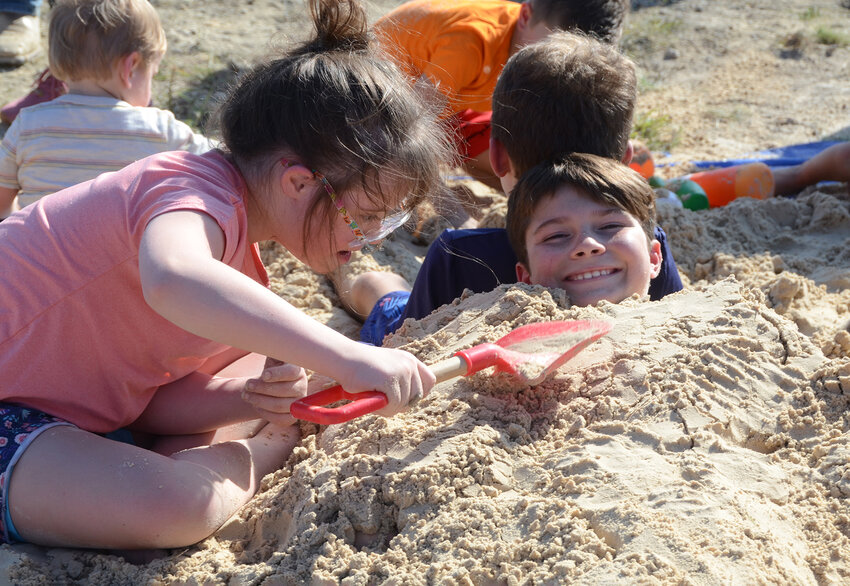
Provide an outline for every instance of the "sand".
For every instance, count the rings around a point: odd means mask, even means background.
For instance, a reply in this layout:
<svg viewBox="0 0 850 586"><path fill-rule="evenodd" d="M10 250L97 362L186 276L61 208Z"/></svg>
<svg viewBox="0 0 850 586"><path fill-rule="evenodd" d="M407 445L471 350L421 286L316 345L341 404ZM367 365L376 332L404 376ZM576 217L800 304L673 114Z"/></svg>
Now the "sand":
<svg viewBox="0 0 850 586"><path fill-rule="evenodd" d="M431 364L482 342L493 342L520 326L554 320L606 320L613 329L536 387L492 370L442 383L408 412L389 419L372 416L325 428L303 423L305 438L284 469L266 478L262 491L211 539L145 565L132 565L117 557L77 551L6 547L11 583L172 584L485 584L642 582L692 584L743 583L841 584L850 581L850 420L850 344L846 279L850 276L847 248L850 198L842 187L805 192L794 199L740 200L723 209L700 212L662 208L661 213L687 290L655 302L639 298L575 309L561 292L523 285L505 285L489 293L469 295L418 322L408 321L385 345L407 349ZM356 333L356 323L336 305L325 281L273 246L264 250L276 290L320 318ZM359 259L365 269L412 254L403 233L374 259ZM525 352L552 350L525 342Z"/></svg>
<svg viewBox="0 0 850 586"><path fill-rule="evenodd" d="M613 329L534 388L492 370L442 383L407 412L390 419L370 416L327 428L302 423L304 438L285 467L265 479L260 493L210 539L142 565L99 552L0 546L0 583L137 585L432 584L850 584L850 197L844 184L808 189L795 198L735 201L727 207L699 212L663 207L658 211L687 289L657 302L637 298L575 309L563 293L519 284L465 297L417 322L410 321L385 342L434 363L481 342L493 342L520 326L551 320L607 320ZM850 50L804 47L796 63L780 60L760 46L768 29L784 34L802 26L800 14L809 4L778 0L748 19L746 2L685 2L636 11L631 18L650 27L678 19L680 28L641 64L643 80L665 80L665 86L642 92L643 109L656 108L689 125L673 161L738 155L757 148L838 136L847 131L846 98L835 100L836 77L815 88L806 76L817 70L846 73ZM315 318L355 338L360 324L343 310L329 280L310 271L276 245L263 245L263 256L276 292ZM423 239L402 231L373 257L356 255L352 270L395 270L412 281L424 253ZM504 220L504 201L494 195L482 223L498 227ZM243 10L274 10L274 3L257 0ZM823 109L813 113L805 108L820 91ZM753 45L732 59L742 38ZM213 4L192 3L195 10L214 10ZM191 38L176 36L176 51Z"/></svg>
<svg viewBox="0 0 850 586"><path fill-rule="evenodd" d="M493 341L517 327L543 320L606 319L615 327L541 385L529 387L508 376L487 373L440 384L413 409L390 420L370 415L308 436L283 470L266 478L262 492L213 537L195 547L140 567L109 556L52 550L43 563L24 555L10 574L15 583L40 584L33 574L52 575L51 580L109 584L255 584L596 583L613 581L704 584L727 583L841 583L850 579L847 499L850 495L850 443L847 414L850 403L850 362L847 357L829 358L790 320L768 307L763 293L728 277L652 302L640 298L588 308L571 308L566 298L539 287L509 286L463 299L418 322L409 322L387 342L433 362L481 341Z"/></svg>

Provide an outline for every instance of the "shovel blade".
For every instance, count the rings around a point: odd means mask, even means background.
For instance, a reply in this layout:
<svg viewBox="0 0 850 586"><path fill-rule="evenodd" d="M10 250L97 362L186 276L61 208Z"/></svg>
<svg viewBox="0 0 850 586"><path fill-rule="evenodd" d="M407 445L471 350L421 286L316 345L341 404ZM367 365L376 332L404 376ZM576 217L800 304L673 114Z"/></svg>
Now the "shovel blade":
<svg viewBox="0 0 850 586"><path fill-rule="evenodd" d="M492 344L483 344L459 353L470 365L469 374L490 366L495 366L497 371L509 373L528 385L532 386L541 382L588 345L610 331L612 324L599 320L572 320L547 322L530 324L516 329Z"/></svg>

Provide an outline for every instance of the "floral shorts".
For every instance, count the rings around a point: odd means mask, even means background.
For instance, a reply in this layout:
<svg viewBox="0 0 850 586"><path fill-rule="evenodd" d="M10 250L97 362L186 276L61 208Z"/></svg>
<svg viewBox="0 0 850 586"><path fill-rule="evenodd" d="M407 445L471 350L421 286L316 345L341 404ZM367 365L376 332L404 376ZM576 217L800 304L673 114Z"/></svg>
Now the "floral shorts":
<svg viewBox="0 0 850 586"><path fill-rule="evenodd" d="M18 541L23 541L13 526L8 506L8 493L9 481L14 467L23 453L33 440L43 431L55 426L72 424L64 420L30 408L0 402L0 543L12 543Z"/></svg>

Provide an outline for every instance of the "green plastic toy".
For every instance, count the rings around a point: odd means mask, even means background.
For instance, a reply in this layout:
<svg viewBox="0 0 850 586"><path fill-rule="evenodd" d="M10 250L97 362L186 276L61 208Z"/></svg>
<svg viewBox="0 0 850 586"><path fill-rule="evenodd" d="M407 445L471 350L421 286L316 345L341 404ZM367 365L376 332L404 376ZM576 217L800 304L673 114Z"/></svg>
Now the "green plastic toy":
<svg viewBox="0 0 850 586"><path fill-rule="evenodd" d="M697 183L688 179L672 181L667 184L667 188L677 194L681 200L684 208L696 211L709 208L709 203L708 198L703 188Z"/></svg>

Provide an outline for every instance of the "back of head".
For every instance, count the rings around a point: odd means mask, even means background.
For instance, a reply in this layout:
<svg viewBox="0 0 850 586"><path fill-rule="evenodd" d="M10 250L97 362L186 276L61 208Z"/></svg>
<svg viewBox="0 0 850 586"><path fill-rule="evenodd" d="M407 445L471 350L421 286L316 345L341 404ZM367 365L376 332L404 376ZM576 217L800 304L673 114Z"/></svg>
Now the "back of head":
<svg viewBox="0 0 850 586"><path fill-rule="evenodd" d="M557 190L565 185L570 185L597 201L624 210L636 219L643 229L649 242L654 238L655 222L655 192L640 175L626 165L609 158L579 153L571 153L552 161L547 161L532 168L521 177L509 196L506 226L509 239L519 261L528 266L528 257L525 236L533 214L541 202L554 195Z"/></svg>
<svg viewBox="0 0 850 586"><path fill-rule="evenodd" d="M627 149L636 99L636 79L634 63L613 47L581 34L558 31L540 42L524 47L508 60L499 78L493 95L492 136L503 144L518 176L541 161L550 160L568 152L584 152L621 160Z"/></svg>
<svg viewBox="0 0 850 586"><path fill-rule="evenodd" d="M61 80L72 81L86 79L106 80L112 76L113 66L117 60L134 52L138 52L146 64L162 57L166 50L166 38L157 12L148 0L56 0L50 13L49 36L49 62L52 73Z"/></svg>
<svg viewBox="0 0 850 586"><path fill-rule="evenodd" d="M546 23L549 28L562 30L583 32L605 42L614 44L619 40L629 5L627 0L528 0L532 8L532 24L542 21Z"/></svg>
<svg viewBox="0 0 850 586"><path fill-rule="evenodd" d="M302 164L323 174L340 194L353 187L362 187L369 199L379 205L388 203L379 185L389 179L395 187L409 194L403 205L410 209L425 195L436 191L441 184L440 167L451 161L452 151L446 130L438 118L439 105L418 92L412 80L373 48L364 10L355 0L311 0L310 5L316 30L315 37L283 57L258 66L242 78L220 108L219 121L224 144L250 185L262 185L282 156L294 156ZM309 213L331 219L336 212L331 201L318 188Z"/></svg>

